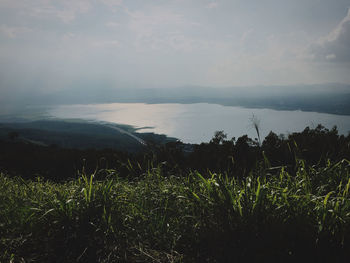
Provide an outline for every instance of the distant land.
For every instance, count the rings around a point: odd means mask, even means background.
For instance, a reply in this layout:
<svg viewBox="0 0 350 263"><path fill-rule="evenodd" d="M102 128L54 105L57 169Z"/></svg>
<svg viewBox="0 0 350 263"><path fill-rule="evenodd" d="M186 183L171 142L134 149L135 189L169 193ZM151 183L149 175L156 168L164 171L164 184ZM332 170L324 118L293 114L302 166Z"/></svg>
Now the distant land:
<svg viewBox="0 0 350 263"><path fill-rule="evenodd" d="M26 94L22 97L19 96L6 98L6 94L0 100L0 113L4 114L8 114L20 111L22 106L29 105L47 105L70 104L111 103L117 102L130 103L138 102L154 104L163 103L181 103L185 104L198 103L209 103L218 104L226 106L239 106L249 108L263 108L279 110L293 110L310 111L342 115L350 115L350 85L332 83L328 84L308 85L280 86L229 87L223 88L217 88L193 86L183 87L157 87L153 88L121 87L102 86L98 89L99 83L92 83L84 85L78 85L73 88L62 89L58 91L34 92Z"/></svg>
<svg viewBox="0 0 350 263"><path fill-rule="evenodd" d="M152 133L137 133L137 129L127 125L123 125L102 123L94 123L78 120L71 121L63 120L39 120L41 121L11 122L6 122L0 123L0 140L11 141L50 147L72 148L79 149L111 149L129 152L141 152L147 150L148 144L163 144L177 139Z"/></svg>

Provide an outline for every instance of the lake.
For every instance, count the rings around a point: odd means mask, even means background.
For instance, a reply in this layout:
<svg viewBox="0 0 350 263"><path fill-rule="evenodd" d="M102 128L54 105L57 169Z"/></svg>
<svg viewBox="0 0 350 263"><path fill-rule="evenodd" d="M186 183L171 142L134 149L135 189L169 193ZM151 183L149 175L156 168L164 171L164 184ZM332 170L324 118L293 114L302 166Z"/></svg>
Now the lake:
<svg viewBox="0 0 350 263"><path fill-rule="evenodd" d="M139 129L139 132L152 132L166 135L177 138L187 143L193 143L208 142L213 136L215 131L222 130L228 134L228 138L241 136L247 134L253 138L257 137L253 127L252 118L258 120L262 137L265 137L271 130L278 134L286 134L297 131L301 131L307 126L314 128L317 124L321 124L328 128L332 128L336 124L340 133L347 135L350 130L350 116L327 114L314 112L292 111L282 111L267 109L254 109L239 107L224 106L215 104L202 103L190 104L178 104L174 103L168 104L123 103L122 103L111 103L107 104L71 105L63 105L52 107L45 113L54 118L73 119L78 119L107 122L131 125Z"/></svg>

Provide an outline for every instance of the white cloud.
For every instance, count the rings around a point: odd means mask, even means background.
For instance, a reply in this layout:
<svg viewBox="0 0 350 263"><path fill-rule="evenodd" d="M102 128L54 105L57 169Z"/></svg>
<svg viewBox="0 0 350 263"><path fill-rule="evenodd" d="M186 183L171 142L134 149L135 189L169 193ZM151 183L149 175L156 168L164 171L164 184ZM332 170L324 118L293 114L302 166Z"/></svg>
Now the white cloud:
<svg viewBox="0 0 350 263"><path fill-rule="evenodd" d="M100 0L102 3L110 7L121 6L123 2L123 0Z"/></svg>
<svg viewBox="0 0 350 263"><path fill-rule="evenodd" d="M107 22L105 25L108 27L113 28L117 28L121 26L121 24L120 23L112 22Z"/></svg>
<svg viewBox="0 0 350 263"><path fill-rule="evenodd" d="M93 48L94 47L103 48L112 48L119 47L121 45L120 41L116 40L105 40L103 41L96 41L92 43Z"/></svg>
<svg viewBox="0 0 350 263"><path fill-rule="evenodd" d="M11 27L7 25L0 25L0 32L3 36L4 35L9 38L15 38L19 35L33 31L29 28L25 27Z"/></svg>
<svg viewBox="0 0 350 263"><path fill-rule="evenodd" d="M218 3L213 1L211 2L209 2L206 6L206 8L211 9L217 8L218 7Z"/></svg>
<svg viewBox="0 0 350 263"><path fill-rule="evenodd" d="M45 18L45 19L53 17L57 18L65 23L69 23L76 19L77 15L87 13L92 7L90 2L85 0L76 0L72 1L66 0L57 1L43 0L38 1L33 1L32 5L25 4L21 7L17 7L23 15L30 14L32 17Z"/></svg>
<svg viewBox="0 0 350 263"><path fill-rule="evenodd" d="M153 8L150 12L136 11L132 12L128 10L125 12L129 15L131 19L130 23L130 27L134 32L139 33L143 32L147 35L156 31L157 31L157 27L158 28L166 26L175 26L183 24L186 22L183 15L173 12L169 10L158 8Z"/></svg>
<svg viewBox="0 0 350 263"><path fill-rule="evenodd" d="M3 8L11 8L15 9L17 8L21 8L21 9L30 7L34 5L40 6L38 5L44 5L48 4L49 0L32 0L34 1L28 0L15 0L17 1L9 0L1 0L0 3L0 7Z"/></svg>
<svg viewBox="0 0 350 263"><path fill-rule="evenodd" d="M63 5L63 10L58 10L56 14L58 18L60 18L63 22L68 23L76 18L77 15L80 14L86 13L90 10L91 6L91 4L87 1L81 1L74 0L76 1L65 1Z"/></svg>
<svg viewBox="0 0 350 263"><path fill-rule="evenodd" d="M3 76L8 72L9 65L22 74L34 79L32 72L37 68L37 79L46 78L41 71L53 68L51 76L59 75L80 76L104 74L125 82L134 81L137 74L139 83L158 82L160 75L165 83L211 85L246 85L302 82L337 81L350 83L347 64L333 62L350 61L350 14L339 14L345 7L334 0L333 6L339 6L331 12L329 0L319 0L321 9L312 6L312 14L304 7L312 4L301 0L291 1L281 4L279 0L272 0L267 3L238 0L168 0L152 1L142 0L134 1L112 0L0 0L0 48L1 63ZM341 22L338 15L345 17ZM315 59L323 62L314 64Z"/></svg>
<svg viewBox="0 0 350 263"><path fill-rule="evenodd" d="M317 61L326 61L333 62L350 63L350 7L346 16L326 37L322 38L315 43L311 45L308 51L310 55L310 57Z"/></svg>
<svg viewBox="0 0 350 263"><path fill-rule="evenodd" d="M326 56L327 61L328 60L332 60L336 59L336 55L334 54L330 54Z"/></svg>
<svg viewBox="0 0 350 263"><path fill-rule="evenodd" d="M187 19L184 15L165 8L153 7L148 12L142 11L130 11L126 9L129 19L128 27L129 31L133 33L135 37L134 45L139 49L145 50L148 49L164 49L171 48L177 50L191 50L194 40L185 34L190 28L198 26L200 25L193 21Z"/></svg>

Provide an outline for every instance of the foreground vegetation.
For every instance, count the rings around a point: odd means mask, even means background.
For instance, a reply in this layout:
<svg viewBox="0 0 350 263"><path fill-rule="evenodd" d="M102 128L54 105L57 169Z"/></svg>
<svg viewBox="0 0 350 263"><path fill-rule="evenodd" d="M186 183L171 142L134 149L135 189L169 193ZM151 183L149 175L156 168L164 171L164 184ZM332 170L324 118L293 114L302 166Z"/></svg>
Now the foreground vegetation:
<svg viewBox="0 0 350 263"><path fill-rule="evenodd" d="M163 144L147 141L147 150L133 154L111 149L76 149L39 145L10 132L8 137L0 141L0 262L243 262L347 262L350 255L350 136L339 135L336 128L329 130L320 125L313 129L307 128L302 132L289 134L288 137L271 133L261 142L259 136L254 140L246 136L228 139L222 131L218 131L210 142L197 145L187 145L177 141L173 141Z"/></svg>
<svg viewBox="0 0 350 263"><path fill-rule="evenodd" d="M160 166L152 168L137 177L120 177L115 169L103 169L87 175L83 170L78 179L57 183L46 181L42 179L25 180L20 177L10 177L1 172L0 178L0 262L168 262L298 262L346 262L350 255L350 162L346 160L310 166L300 159L296 160L294 174L287 172L284 166L272 167L266 158L244 178L228 177L226 173L204 175L197 172L191 172L181 177L170 174L164 175Z"/></svg>

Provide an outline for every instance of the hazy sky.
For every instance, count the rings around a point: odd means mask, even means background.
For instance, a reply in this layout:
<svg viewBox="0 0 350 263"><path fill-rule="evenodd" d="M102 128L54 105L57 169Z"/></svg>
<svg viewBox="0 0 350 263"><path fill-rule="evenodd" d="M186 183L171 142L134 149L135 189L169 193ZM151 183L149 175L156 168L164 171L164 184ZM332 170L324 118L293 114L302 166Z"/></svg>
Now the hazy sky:
<svg viewBox="0 0 350 263"><path fill-rule="evenodd" d="M151 0L0 0L0 91L49 90L88 85L119 87L126 86L152 87L193 85L214 86L304 84L332 82L350 83L350 0Z"/></svg>

